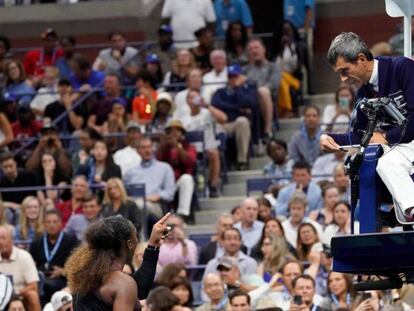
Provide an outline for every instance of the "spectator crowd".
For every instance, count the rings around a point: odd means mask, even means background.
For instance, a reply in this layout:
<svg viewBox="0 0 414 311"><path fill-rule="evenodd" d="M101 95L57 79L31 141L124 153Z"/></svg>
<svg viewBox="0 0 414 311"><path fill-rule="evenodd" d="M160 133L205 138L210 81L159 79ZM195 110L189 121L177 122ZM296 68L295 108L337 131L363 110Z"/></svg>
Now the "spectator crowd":
<svg viewBox="0 0 414 311"><path fill-rule="evenodd" d="M319 310L409 310L414 303L412 289L355 293L352 283L352 276L332 271L331 237L351 234L350 190L349 179L344 170L344 152L322 155L319 146L319 137L324 131L338 132L348 128L355 99L355 88L346 84L339 85L335 93L335 100L321 111L318 105L302 105L303 86L310 83L303 78L311 73L314 8L313 0L284 0L285 13L275 47L255 36L255 13L245 0L166 0L163 5L157 43L141 47L131 46L122 32L117 29L108 34L108 46L91 59L80 53L73 36L60 36L50 27L40 34L39 48L28 51L22 58L14 55L9 37L0 34L0 310L72 310L72 297L67 287L65 262L75 248L85 242L84 232L93 221L118 214L132 222L142 242L136 248L134 256L122 270L132 275L141 265L150 227L169 210L175 213L167 220L171 231L160 246L157 274L152 290L142 305L145 310ZM248 170L252 157L262 157L266 154L270 160L263 168L263 176L272 181L260 197L246 197L231 212L217 215L216 230L204 242L186 233L186 226L195 222L194 214L201 196L213 198L221 197L228 170ZM278 136L278 120L300 116L300 126L287 143ZM136 187L145 184L145 195L136 195ZM0 5L14 5L5 0Z"/></svg>

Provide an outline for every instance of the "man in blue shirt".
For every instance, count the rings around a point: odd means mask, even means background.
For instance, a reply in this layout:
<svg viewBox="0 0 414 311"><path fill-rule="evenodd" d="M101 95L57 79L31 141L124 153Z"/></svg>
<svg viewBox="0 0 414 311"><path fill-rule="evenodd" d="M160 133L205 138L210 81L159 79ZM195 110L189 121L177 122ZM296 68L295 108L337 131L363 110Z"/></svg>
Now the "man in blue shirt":
<svg viewBox="0 0 414 311"><path fill-rule="evenodd" d="M408 122L405 129L401 127L389 127L380 129L374 133L371 142L381 144L385 152L378 162L377 171L390 192L393 196L400 222L412 222L414 214L414 184L410 176L413 167L414 153L414 61L404 57L379 57L374 59L366 43L356 34L349 32L338 35L332 42L327 55L329 62L335 71L339 73L341 80L359 86L357 98L364 98L389 97L406 110L406 115ZM341 134L323 134L320 139L321 148L326 151L339 151L339 145L359 144L362 136L367 127L368 119L359 109L352 132Z"/></svg>
<svg viewBox="0 0 414 311"><path fill-rule="evenodd" d="M76 56L74 60L73 73L70 78L71 85L75 91L79 90L87 92L94 88L102 86L104 81L105 75L103 72L96 71L92 69L89 61L84 56L80 55Z"/></svg>
<svg viewBox="0 0 414 311"><path fill-rule="evenodd" d="M253 22L250 9L247 3L243 0L216 0L214 3L214 8L216 16L216 36L220 37L224 37L228 27L230 23L238 21L240 22L247 28L248 34L252 34Z"/></svg>
<svg viewBox="0 0 414 311"><path fill-rule="evenodd" d="M123 180L126 185L145 183L146 199L145 197L146 203L149 213L159 218L163 216L162 204L166 202L170 202L174 199L175 191L176 191L174 173L170 165L167 163L156 160L152 147L152 143L151 139L146 137L140 140L138 146L138 152L142 159L141 163L127 172L124 176Z"/></svg>

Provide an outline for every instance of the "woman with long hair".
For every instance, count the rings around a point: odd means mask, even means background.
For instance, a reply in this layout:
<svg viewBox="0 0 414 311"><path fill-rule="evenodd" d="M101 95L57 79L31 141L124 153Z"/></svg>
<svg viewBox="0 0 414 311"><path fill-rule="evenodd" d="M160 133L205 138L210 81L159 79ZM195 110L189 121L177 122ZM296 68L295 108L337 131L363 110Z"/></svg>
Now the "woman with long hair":
<svg viewBox="0 0 414 311"><path fill-rule="evenodd" d="M119 166L114 163L111 155L106 144L103 140L96 140L91 150L92 158L85 164L80 166L78 170L77 175L83 175L87 177L89 183L93 184L97 184L104 183L110 178L116 177L121 178L121 170Z"/></svg>
<svg viewBox="0 0 414 311"><path fill-rule="evenodd" d="M15 228L15 233L14 240L16 241L33 240L42 236L44 232L43 221L43 209L37 197L32 196L28 196L22 201L20 209L20 215L19 224Z"/></svg>
<svg viewBox="0 0 414 311"><path fill-rule="evenodd" d="M309 256L311 252L322 252L323 248L318 235L317 231L313 225L309 223L303 223L298 227L297 248L298 259L302 261L309 260Z"/></svg>
<svg viewBox="0 0 414 311"><path fill-rule="evenodd" d="M177 277L169 284L169 288L173 293L179 300L182 307L187 307L186 309L191 308L194 298L192 288L190 284L186 278L182 277Z"/></svg>
<svg viewBox="0 0 414 311"><path fill-rule="evenodd" d="M37 185L42 186L50 187L55 186L64 186L69 184L70 180L68 176L63 175L58 162L53 154L49 152L44 152L41 157L41 164L39 168L36 173L36 179ZM56 203L59 199L66 200L70 199L70 193L67 189L63 191L50 189L44 191L40 190L36 193L41 203L44 204L45 200L49 199Z"/></svg>
<svg viewBox="0 0 414 311"><path fill-rule="evenodd" d="M156 279L156 283L157 285L166 286L168 287L175 278L180 277L187 277L186 269L184 264L180 263L171 263L166 265L158 275Z"/></svg>
<svg viewBox="0 0 414 311"><path fill-rule="evenodd" d="M287 243L283 236L278 236L273 234L264 238L262 245L261 250L263 254L263 261L258 265L257 270L257 274L263 277L265 282L269 282L273 275L278 272L285 262L290 259L294 259L294 256L289 252L288 248Z"/></svg>
<svg viewBox="0 0 414 311"><path fill-rule="evenodd" d="M317 222L324 228L328 225L332 223L333 219L333 209L336 204L339 200L339 190L333 183L329 183L322 187L323 208L312 211L309 215L309 218Z"/></svg>
<svg viewBox="0 0 414 311"><path fill-rule="evenodd" d="M128 198L127 195L126 190L122 181L120 178L111 178L107 180L105 191L102 209L102 215L105 217L120 215L132 222L138 233L140 232L141 226L141 214L138 207L135 202Z"/></svg>
<svg viewBox="0 0 414 311"><path fill-rule="evenodd" d="M248 62L247 52L248 34L246 28L241 22L237 21L229 24L229 26L226 32L225 39L225 49L229 60L229 64L233 64L237 63L241 66L246 65Z"/></svg>
<svg viewBox="0 0 414 311"><path fill-rule="evenodd" d="M262 260L263 258L262 246L265 238L271 236L269 235L273 235L285 238L284 230L282 225L280 221L276 217L270 219L266 221L262 231L262 235L258 243L252 248L250 256L257 260ZM296 258L296 252L295 248L286 241L289 252L295 256Z"/></svg>
<svg viewBox="0 0 414 311"><path fill-rule="evenodd" d="M167 230L166 222L170 214L169 213L153 226L148 246L145 252L142 266L134 273L133 278L122 271L123 267L131 258L138 243L136 231L133 225L127 220L121 216L114 216L92 223L88 228L85 235L86 245L79 246L67 261L65 267L69 286L73 295L73 302L74 310L84 311L107 310L120 310L124 311L140 310L139 299L145 299L153 282L158 256L158 248L161 240Z"/></svg>
<svg viewBox="0 0 414 311"><path fill-rule="evenodd" d="M334 205L333 212L333 219L332 223L327 226L324 231L323 239L324 243L330 245L331 240L333 236L347 235L351 234L351 207L347 201L341 201ZM354 226L354 232L359 232L359 224L356 220Z"/></svg>
<svg viewBox="0 0 414 311"><path fill-rule="evenodd" d="M32 86L27 82L26 78L26 74L21 60L14 59L7 62L5 66L6 84L4 89L4 93L8 93L12 94L17 97L19 104L29 105L31 101L36 93Z"/></svg>

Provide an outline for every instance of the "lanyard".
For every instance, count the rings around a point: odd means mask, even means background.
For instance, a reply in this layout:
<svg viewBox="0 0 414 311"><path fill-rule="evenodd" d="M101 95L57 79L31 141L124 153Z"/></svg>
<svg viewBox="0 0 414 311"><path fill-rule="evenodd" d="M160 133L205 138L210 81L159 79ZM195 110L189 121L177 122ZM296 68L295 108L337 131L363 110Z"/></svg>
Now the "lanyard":
<svg viewBox="0 0 414 311"><path fill-rule="evenodd" d="M335 295L333 294L331 294L331 298L333 302L338 309L339 306L339 301ZM346 302L347 306L350 306L351 302L351 298L350 293L347 293L346 298Z"/></svg>
<svg viewBox="0 0 414 311"><path fill-rule="evenodd" d="M44 253L47 264L48 266L56 254L60 246L64 235L63 231L61 231L57 240L50 254L47 241L47 236L46 232L43 236L43 239Z"/></svg>
<svg viewBox="0 0 414 311"><path fill-rule="evenodd" d="M311 310L312 311L316 311L318 307L318 306L313 304Z"/></svg>
<svg viewBox="0 0 414 311"><path fill-rule="evenodd" d="M39 67L43 67L44 63L44 51L42 48L41 53L39 59ZM55 49L54 47L51 61L51 65L54 65L56 58L56 47Z"/></svg>

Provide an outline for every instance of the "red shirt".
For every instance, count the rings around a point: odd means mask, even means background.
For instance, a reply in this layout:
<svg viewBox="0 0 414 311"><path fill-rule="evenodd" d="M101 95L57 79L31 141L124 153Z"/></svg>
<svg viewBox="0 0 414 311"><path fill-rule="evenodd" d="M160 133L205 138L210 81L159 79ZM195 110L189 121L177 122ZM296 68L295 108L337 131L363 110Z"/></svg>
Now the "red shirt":
<svg viewBox="0 0 414 311"><path fill-rule="evenodd" d="M22 139L32 137L37 135L40 131L42 127L42 123L38 121L33 120L30 125L29 127L25 128L22 127L19 121L14 122L11 126L15 139Z"/></svg>
<svg viewBox="0 0 414 311"><path fill-rule="evenodd" d="M72 200L67 200L69 201L66 201L56 204L56 208L61 212L62 216L62 228L64 228L72 214L82 214L83 212L83 206L81 205L78 206L74 212L72 209Z"/></svg>
<svg viewBox="0 0 414 311"><path fill-rule="evenodd" d="M138 112L138 118L144 120L151 120L153 115L154 115L154 107L152 107L147 97L143 95L139 95L133 99L132 106L132 111L134 112ZM151 91L151 96L154 102L156 101L157 97L157 92L155 91Z"/></svg>
<svg viewBox="0 0 414 311"><path fill-rule="evenodd" d="M193 176L196 163L197 156L197 152L195 147L187 143L183 143L183 148L187 153L187 157L185 161L182 161L180 157L178 156L178 152L177 148L170 148L158 151L157 156L158 160L166 162L170 164L173 169L176 181L184 174L189 174Z"/></svg>
<svg viewBox="0 0 414 311"><path fill-rule="evenodd" d="M48 66L54 66L56 62L59 58L63 57L64 54L62 48L58 48L53 51L52 55L46 55L43 51L43 49L30 51L25 55L23 63L27 75L30 76L34 75L36 76L40 76L44 74L44 68Z"/></svg>

